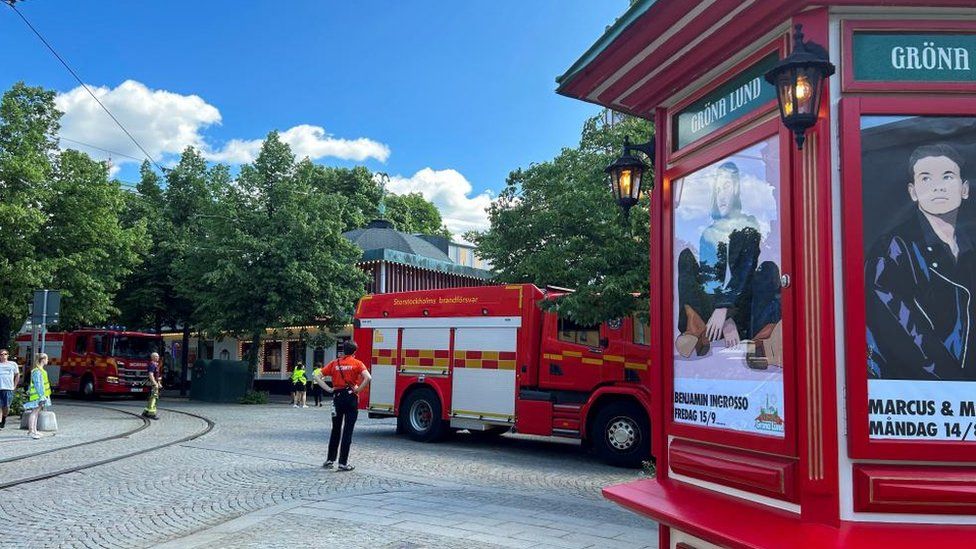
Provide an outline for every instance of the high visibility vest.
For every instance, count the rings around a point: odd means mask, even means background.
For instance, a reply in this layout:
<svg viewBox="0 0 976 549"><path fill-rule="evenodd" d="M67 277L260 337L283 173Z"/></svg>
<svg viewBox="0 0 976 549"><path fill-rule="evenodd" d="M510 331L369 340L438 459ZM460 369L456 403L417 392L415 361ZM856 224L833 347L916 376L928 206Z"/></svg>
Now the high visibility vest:
<svg viewBox="0 0 976 549"><path fill-rule="evenodd" d="M40 370L42 376L44 389L44 398L50 397L51 391L48 375L44 368L34 368ZM31 382L29 392L29 401L35 401L40 399L33 382Z"/></svg>
<svg viewBox="0 0 976 549"><path fill-rule="evenodd" d="M307 381L305 374L305 370L296 368L293 372L290 380L294 383L301 383L305 384Z"/></svg>

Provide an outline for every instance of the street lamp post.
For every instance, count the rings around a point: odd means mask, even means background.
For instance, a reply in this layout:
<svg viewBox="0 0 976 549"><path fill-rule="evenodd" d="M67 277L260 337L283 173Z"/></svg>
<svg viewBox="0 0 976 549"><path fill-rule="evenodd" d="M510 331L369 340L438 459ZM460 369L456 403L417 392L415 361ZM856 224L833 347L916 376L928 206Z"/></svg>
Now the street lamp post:
<svg viewBox="0 0 976 549"><path fill-rule="evenodd" d="M818 118L824 81L835 72L835 67L828 59L827 51L820 45L813 42L804 42L803 38L802 25L796 24L794 35L794 46L789 56L781 60L764 75L766 80L776 87L780 114L783 124L794 134L798 149L802 150L806 130L816 124Z"/></svg>
<svg viewBox="0 0 976 549"><path fill-rule="evenodd" d="M653 138L645 144L632 145L627 137L625 141L622 154L612 163L603 170L609 175L611 187L618 205L622 208L625 216L629 216L630 209L639 201L641 189L645 173L649 167L639 158L631 152L641 152L651 160L652 168L655 159L654 142Z"/></svg>

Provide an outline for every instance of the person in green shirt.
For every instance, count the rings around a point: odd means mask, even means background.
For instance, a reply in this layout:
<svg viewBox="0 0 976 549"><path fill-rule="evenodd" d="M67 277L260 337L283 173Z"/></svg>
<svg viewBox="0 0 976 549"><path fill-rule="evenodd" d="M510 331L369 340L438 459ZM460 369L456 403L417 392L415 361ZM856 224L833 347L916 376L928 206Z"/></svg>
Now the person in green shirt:
<svg viewBox="0 0 976 549"><path fill-rule="evenodd" d="M307 378L303 362L297 362L292 373L291 380L293 387L292 398L293 396L293 407L298 407L307 408L306 399Z"/></svg>

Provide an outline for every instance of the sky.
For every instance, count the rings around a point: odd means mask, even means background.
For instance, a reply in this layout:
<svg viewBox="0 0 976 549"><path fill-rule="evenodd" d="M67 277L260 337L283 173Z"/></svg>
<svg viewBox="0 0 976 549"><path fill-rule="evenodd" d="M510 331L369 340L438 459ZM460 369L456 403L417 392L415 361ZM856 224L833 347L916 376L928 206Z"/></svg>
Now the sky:
<svg viewBox="0 0 976 549"><path fill-rule="evenodd" d="M511 170L553 158L562 148L577 145L583 120L599 112L596 106L554 94L555 81L627 7L627 0L519 0L471 1L206 0L129 1L25 0L16 5L158 162L170 166L188 144L200 148L209 160L237 166L252 161L268 131L279 130L297 155L333 167L361 165L391 175L391 192L420 192L440 208L448 228L457 233L487 227L485 209ZM113 174L126 183L138 181L138 167L144 156L8 6L0 6L0 89L5 90L18 81L55 90L62 112L62 147L82 149L98 159L112 158Z"/></svg>

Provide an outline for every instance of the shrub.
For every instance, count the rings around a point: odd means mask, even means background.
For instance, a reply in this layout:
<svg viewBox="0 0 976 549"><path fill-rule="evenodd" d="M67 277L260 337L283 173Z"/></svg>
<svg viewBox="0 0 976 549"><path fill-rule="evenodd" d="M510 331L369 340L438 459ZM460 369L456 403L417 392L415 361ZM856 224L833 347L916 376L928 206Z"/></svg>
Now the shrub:
<svg viewBox="0 0 976 549"><path fill-rule="evenodd" d="M239 402L242 404L267 404L269 393L266 391L256 391L252 390L247 392L240 398Z"/></svg>
<svg viewBox="0 0 976 549"><path fill-rule="evenodd" d="M14 415L19 416L23 414L24 408L24 403L28 400L27 392L22 389L17 389L14 393L11 405L10 406L10 415Z"/></svg>
<svg viewBox="0 0 976 549"><path fill-rule="evenodd" d="M656 466L653 460L646 460L642 461L641 468L641 476L652 478L656 477Z"/></svg>

